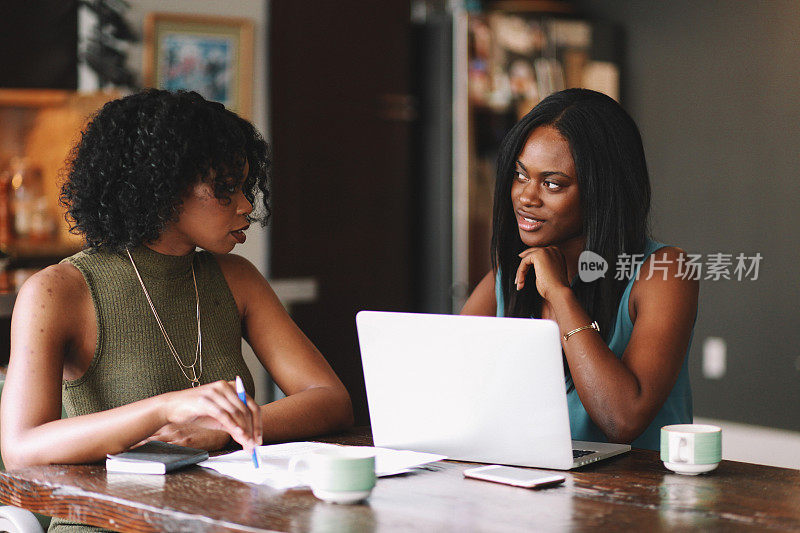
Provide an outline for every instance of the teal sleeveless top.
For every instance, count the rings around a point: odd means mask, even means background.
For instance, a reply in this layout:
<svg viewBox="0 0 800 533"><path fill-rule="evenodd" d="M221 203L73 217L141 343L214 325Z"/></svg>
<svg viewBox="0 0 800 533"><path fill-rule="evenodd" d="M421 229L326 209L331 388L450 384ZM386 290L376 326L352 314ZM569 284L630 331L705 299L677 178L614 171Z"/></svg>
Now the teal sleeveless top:
<svg viewBox="0 0 800 533"><path fill-rule="evenodd" d="M675 384L667 399L653 420L641 435L631 443L633 447L656 450L660 450L660 429L663 425L686 423L693 423L692 400L688 368L688 356L691 343L691 337L680 371ZM607 442L607 437L593 422L584 407L572 382L571 376L566 377L567 396L572 440ZM633 275L622 295L618 308L617 315L610 337L606 337L608 346L617 357L621 358L629 342L633 329L633 324L629 311L629 299L632 288L637 276ZM635 268L635 274L639 272L640 267L652 253L668 245L648 240L644 256ZM497 316L504 316L504 302L499 273L496 277L495 292L497 304Z"/></svg>

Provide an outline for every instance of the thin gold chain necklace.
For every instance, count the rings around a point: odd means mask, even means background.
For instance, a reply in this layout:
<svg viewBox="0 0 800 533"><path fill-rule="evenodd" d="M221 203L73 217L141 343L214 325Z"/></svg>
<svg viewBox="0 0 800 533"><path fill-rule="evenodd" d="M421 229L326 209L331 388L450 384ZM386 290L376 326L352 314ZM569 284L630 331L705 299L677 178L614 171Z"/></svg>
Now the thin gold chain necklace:
<svg viewBox="0 0 800 533"><path fill-rule="evenodd" d="M197 387L203 370L202 365L202 337L200 319L199 295L197 287L194 265L194 256L191 263L196 303L197 333L197 342L194 362L189 365L183 363L164 326L157 312L129 250L126 247L126 251L154 316L167 344L169 349L185 378L190 381L192 387ZM191 372L191 376L184 370L187 369Z"/></svg>

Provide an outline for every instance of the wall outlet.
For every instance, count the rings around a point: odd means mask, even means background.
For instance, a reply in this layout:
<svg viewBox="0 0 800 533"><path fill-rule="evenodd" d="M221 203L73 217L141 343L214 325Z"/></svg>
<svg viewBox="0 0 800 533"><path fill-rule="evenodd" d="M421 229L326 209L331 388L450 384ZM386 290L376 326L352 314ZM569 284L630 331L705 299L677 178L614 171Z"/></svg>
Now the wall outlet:
<svg viewBox="0 0 800 533"><path fill-rule="evenodd" d="M707 379L721 379L724 375L726 371L726 343L724 339L719 337L707 337L703 344L703 376Z"/></svg>

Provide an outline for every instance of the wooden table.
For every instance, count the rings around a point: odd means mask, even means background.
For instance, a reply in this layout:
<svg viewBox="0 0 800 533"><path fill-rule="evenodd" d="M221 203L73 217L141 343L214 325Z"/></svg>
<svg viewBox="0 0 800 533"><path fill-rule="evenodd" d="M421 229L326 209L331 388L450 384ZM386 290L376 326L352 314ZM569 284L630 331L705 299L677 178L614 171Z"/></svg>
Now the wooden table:
<svg viewBox="0 0 800 533"><path fill-rule="evenodd" d="M654 451L634 450L624 455L567 474L565 485L535 491L462 478L468 463L443 461L409 474L380 479L367 504L341 506L319 502L306 488L279 492L268 487L246 484L197 466L165 476L107 475L102 465L32 467L0 474L0 501L42 513L125 531L217 531L240 532L273 531L572 531L595 530L639 531L684 530L723 531L800 530L800 471L723 460L716 471L702 476L684 476L667 472ZM368 429L320 440L351 444L370 444Z"/></svg>

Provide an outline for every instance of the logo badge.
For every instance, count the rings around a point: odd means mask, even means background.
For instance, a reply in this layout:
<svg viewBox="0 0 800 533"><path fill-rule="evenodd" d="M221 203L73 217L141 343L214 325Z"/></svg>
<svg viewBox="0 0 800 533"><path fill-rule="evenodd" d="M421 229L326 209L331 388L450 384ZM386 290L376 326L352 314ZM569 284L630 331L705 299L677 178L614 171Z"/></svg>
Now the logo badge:
<svg viewBox="0 0 800 533"><path fill-rule="evenodd" d="M600 255L588 250L584 250L579 257L579 267L578 271L579 277L583 282L588 283L596 280L604 276L608 269L607 261Z"/></svg>

